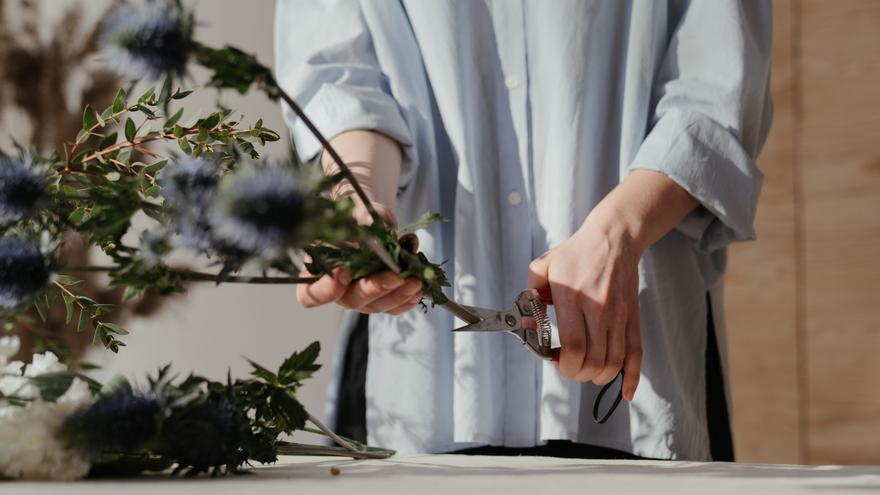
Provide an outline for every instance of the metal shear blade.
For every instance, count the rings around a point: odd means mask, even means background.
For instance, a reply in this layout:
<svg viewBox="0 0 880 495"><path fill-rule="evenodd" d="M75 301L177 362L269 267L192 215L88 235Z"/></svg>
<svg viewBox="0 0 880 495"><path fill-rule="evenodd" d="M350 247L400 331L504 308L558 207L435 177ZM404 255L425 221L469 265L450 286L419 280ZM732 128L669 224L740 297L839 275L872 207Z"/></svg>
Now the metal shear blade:
<svg viewBox="0 0 880 495"><path fill-rule="evenodd" d="M539 301L537 291L530 289L520 293L512 310L498 310L461 305L463 308L479 318L477 322L455 329L454 332L493 332L504 331L513 335L534 354L543 359L552 359L556 353L550 346L549 338L542 339L535 328L526 328L523 324L523 317L534 317L532 310L534 300Z"/></svg>

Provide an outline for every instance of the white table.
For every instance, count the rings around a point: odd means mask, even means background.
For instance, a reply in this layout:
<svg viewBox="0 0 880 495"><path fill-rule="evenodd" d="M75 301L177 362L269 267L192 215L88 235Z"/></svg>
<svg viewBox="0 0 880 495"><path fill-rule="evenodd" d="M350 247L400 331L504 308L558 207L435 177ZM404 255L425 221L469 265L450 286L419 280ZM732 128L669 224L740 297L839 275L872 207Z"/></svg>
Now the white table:
<svg viewBox="0 0 880 495"><path fill-rule="evenodd" d="M182 494L209 493L213 495L236 494L256 495L371 494L460 495L473 493L514 495L519 494L551 495L576 494L617 495L634 493L655 495L693 493L714 495L791 494L880 494L880 467L811 466L647 461L606 461L533 457L456 456L450 455L420 455L416 456L398 456L382 461L357 461L309 457L283 457L277 464L257 467L249 474L222 478L170 479L165 476L153 476L132 480L101 480L72 483L0 483L0 494L28 495L33 494L97 495ZM338 475L331 474L331 466L340 470Z"/></svg>

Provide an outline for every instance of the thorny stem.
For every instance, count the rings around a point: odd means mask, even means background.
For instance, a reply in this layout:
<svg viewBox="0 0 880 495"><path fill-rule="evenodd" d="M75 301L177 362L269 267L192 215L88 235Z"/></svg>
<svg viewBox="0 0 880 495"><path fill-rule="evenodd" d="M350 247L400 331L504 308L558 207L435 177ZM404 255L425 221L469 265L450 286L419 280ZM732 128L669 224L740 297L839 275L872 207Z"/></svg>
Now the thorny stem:
<svg viewBox="0 0 880 495"><path fill-rule="evenodd" d="M262 276L258 277L242 276L222 276L215 274L194 271L183 269L175 269L171 268L170 272L183 278L188 281L205 281L229 283L270 284L306 284L316 282L320 277L266 277ZM62 268L60 271L70 273L95 272L112 272L120 267L115 266L70 266Z"/></svg>

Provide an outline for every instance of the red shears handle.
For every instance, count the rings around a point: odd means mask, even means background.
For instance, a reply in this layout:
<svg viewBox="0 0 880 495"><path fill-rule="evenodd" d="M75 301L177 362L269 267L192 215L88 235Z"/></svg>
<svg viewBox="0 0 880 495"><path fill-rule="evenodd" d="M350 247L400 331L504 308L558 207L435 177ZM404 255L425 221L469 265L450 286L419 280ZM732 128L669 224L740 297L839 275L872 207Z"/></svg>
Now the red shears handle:
<svg viewBox="0 0 880 495"><path fill-rule="evenodd" d="M552 294L551 290L549 286L544 286L536 289L540 298L541 302L548 306L553 305ZM551 359L554 363L558 363L560 358L559 355L559 349L553 349Z"/></svg>

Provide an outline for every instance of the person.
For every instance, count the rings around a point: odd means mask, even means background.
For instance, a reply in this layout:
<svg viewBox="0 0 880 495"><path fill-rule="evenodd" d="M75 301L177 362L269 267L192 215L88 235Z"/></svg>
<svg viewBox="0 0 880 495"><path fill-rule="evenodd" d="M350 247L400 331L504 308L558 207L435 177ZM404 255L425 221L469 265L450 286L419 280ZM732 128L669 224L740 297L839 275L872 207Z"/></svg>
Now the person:
<svg viewBox="0 0 880 495"><path fill-rule="evenodd" d="M334 302L348 309L328 407L331 421L351 412L339 406L341 377L351 378L353 366L365 366L363 405L367 441L403 452L524 452L597 457L621 455L662 459L733 460L723 372L724 350L722 295L726 248L731 242L754 239L753 221L763 176L754 163L770 127L771 5L766 1L462 1L278 0L276 15L276 67L279 80L341 153L387 221L406 223L431 210L452 219L419 231L421 249L433 260L445 260L456 302L483 307L508 308L523 288L550 286L561 348L559 364L537 359L508 334L451 333L457 323L442 309L418 310L419 284L387 272L354 281L344 272L298 288L297 299L307 308ZM605 425L594 424L590 412L599 387L612 380L622 368L624 402ZM304 159L318 157L322 148L288 109L284 110L294 145ZM351 350L361 313L368 314L368 359ZM332 173L333 161L321 154L324 169ZM343 183L334 194L352 194Z"/></svg>

